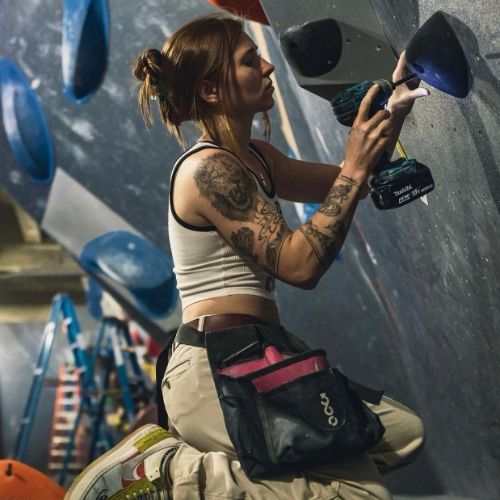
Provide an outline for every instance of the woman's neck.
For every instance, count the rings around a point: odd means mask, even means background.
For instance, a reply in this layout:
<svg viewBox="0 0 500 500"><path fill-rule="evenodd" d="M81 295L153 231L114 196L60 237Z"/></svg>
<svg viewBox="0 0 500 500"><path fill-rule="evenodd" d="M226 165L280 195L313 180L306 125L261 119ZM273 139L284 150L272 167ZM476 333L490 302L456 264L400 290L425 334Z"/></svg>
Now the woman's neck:
<svg viewBox="0 0 500 500"><path fill-rule="evenodd" d="M248 152L248 148L251 136L252 120L237 119L239 120L230 120L230 125L233 132L233 136L235 140L235 145L237 149L233 151L236 155L244 157ZM202 134L199 141L206 140L210 140L215 142L213 137L211 137L207 134ZM231 149L235 149L232 146Z"/></svg>
<svg viewBox="0 0 500 500"><path fill-rule="evenodd" d="M252 118L244 119L241 118L239 119L230 120L231 129L234 135L233 136L235 140L238 150L233 152L237 154L243 155L247 154L251 135L252 122Z"/></svg>

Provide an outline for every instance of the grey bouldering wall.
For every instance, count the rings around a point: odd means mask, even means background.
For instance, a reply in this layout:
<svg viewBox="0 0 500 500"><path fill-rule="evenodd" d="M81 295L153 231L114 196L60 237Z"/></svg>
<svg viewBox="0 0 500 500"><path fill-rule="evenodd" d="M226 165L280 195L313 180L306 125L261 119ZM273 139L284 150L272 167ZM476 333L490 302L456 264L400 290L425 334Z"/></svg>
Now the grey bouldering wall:
<svg viewBox="0 0 500 500"><path fill-rule="evenodd" d="M372 0L373 14L392 49L399 53L417 29L438 8L452 15L470 60L475 81L473 93L462 102L431 89L432 96L417 104L407 121L401 139L409 155L431 167L437 187L424 202L418 200L399 210L380 212L367 200L361 204L341 255L315 291L307 292L280 285L277 292L284 324L314 345L327 348L331 361L355 379L379 387L416 410L424 420L429 435L425 453L417 463L387 479L393 491L407 494L448 492L485 499L495 499L500 488L499 375L500 217L499 126L500 14L497 0L478 2ZM166 206L171 165L181 149L159 126L146 132L129 89L133 81L128 70L133 57L146 46L159 47L167 35L193 16L214 10L201 0L111 2L111 40L109 66L103 85L88 103L79 107L63 96L61 66L62 2L33 0L15 3L0 0L0 56L12 58L27 76L41 100L53 138L60 179L72 179L63 186L76 185L83 200L93 196L103 209L89 221L85 214L96 212L83 205L68 222L51 234L77 255L79 237L91 227L130 228L139 231L168 254ZM301 158L340 163L347 131L336 123L327 101L299 88L279 48L277 36L302 3L297 0L267 0L262 2L273 26L262 33L276 70L275 78L281 92L285 109ZM64 210L51 195L52 187L30 183L13 158L4 131L0 126L0 182L42 225ZM279 107L272 110L273 131L272 142L285 153L292 149ZM301 22L334 15L337 2L315 0ZM299 224L293 204L285 204L285 214L293 227Z"/></svg>
<svg viewBox="0 0 500 500"><path fill-rule="evenodd" d="M431 88L431 98L417 103L406 123L401 139L407 153L430 167L437 186L424 203L418 200L398 210L379 212L368 202L362 203L345 245L342 260L334 265L312 295L287 288L280 294L286 313L285 322L301 331L308 340L318 345L327 345L331 354L353 377L386 387L388 393L413 406L424 419L428 432L425 458L434 471L435 483L431 488L488 499L497 498L500 487L499 423L500 403L498 384L500 318L498 302L500 296L499 223L500 183L499 174L500 66L499 43L500 8L495 0L478 3L417 1L403 2L372 0L371 4L389 43L400 54L418 28L438 9L447 14L467 56L474 79L473 91L466 99L458 100ZM343 138L339 136L328 102L309 95L299 100L319 157L331 162L341 158ZM281 13L276 2L263 0L263 5L277 35L288 26L328 17L336 18L336 6L350 2L315 2L315 10L308 4L309 15L298 20L293 14L305 6L303 1ZM430 477L419 470L417 481L422 485ZM421 464L413 466L414 473Z"/></svg>

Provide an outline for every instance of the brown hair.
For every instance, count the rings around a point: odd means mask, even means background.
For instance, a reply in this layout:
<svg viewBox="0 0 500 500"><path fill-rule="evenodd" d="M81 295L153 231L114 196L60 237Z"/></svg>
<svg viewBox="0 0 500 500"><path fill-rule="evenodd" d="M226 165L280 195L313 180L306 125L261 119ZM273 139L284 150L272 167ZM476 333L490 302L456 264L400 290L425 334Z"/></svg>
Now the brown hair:
<svg viewBox="0 0 500 500"><path fill-rule="evenodd" d="M133 63L133 73L142 83L138 96L139 106L147 127L153 124L151 100L157 100L161 121L170 133L174 134L181 145L186 146L180 127L183 121L194 121L201 134L208 134L218 143L232 147L235 143L227 115L225 103L227 94L228 77L233 54L243 33L244 25L242 19L219 14L213 14L193 20L176 31L164 44L161 51L153 48L147 49ZM204 79L213 82L218 88L220 97L216 104L206 102L197 92L197 86ZM263 112L264 136L269 141L270 129L268 113Z"/></svg>

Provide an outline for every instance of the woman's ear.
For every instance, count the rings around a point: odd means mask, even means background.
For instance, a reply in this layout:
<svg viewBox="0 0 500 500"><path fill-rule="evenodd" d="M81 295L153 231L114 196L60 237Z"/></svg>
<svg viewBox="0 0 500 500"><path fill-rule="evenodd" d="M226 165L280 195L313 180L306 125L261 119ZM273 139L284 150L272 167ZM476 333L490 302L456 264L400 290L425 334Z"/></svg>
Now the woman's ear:
<svg viewBox="0 0 500 500"><path fill-rule="evenodd" d="M198 92L201 98L207 102L213 104L217 103L219 96L218 97L217 87L214 83L208 80L203 79L198 88Z"/></svg>

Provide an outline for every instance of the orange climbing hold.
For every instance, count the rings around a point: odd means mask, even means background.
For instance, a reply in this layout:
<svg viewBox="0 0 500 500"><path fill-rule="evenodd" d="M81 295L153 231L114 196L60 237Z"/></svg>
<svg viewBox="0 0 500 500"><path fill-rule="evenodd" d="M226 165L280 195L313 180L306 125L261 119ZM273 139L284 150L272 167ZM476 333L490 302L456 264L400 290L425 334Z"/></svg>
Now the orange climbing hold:
<svg viewBox="0 0 500 500"><path fill-rule="evenodd" d="M0 499L17 500L37 499L50 500L63 500L65 492L62 487L39 471L21 462L14 460L4 459L0 461Z"/></svg>
<svg viewBox="0 0 500 500"><path fill-rule="evenodd" d="M226 10L234 14L262 24L270 25L269 21L259 1L260 0L208 0L208 3Z"/></svg>

